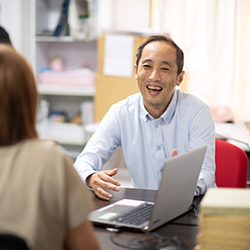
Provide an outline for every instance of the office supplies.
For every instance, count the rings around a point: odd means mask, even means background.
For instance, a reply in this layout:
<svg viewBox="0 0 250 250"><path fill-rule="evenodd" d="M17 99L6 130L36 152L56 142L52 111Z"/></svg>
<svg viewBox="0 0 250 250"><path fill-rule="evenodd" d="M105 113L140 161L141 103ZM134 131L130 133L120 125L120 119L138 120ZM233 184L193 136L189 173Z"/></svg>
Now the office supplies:
<svg viewBox="0 0 250 250"><path fill-rule="evenodd" d="M154 229L188 211L192 202L195 191L198 178L205 154L207 146L203 146L180 155L175 156L166 160L160 184L155 201L156 202L148 202L141 200L123 199L90 213L89 219L97 225L100 225L110 227L123 228L137 230L146 232ZM136 216L136 218L143 213L143 217L146 218L146 213L149 213L149 219L140 224L134 218L130 219L131 224L129 223L123 223L121 218L123 214L127 219L128 215L133 210L139 210ZM150 211L145 213L141 211L145 206Z"/></svg>

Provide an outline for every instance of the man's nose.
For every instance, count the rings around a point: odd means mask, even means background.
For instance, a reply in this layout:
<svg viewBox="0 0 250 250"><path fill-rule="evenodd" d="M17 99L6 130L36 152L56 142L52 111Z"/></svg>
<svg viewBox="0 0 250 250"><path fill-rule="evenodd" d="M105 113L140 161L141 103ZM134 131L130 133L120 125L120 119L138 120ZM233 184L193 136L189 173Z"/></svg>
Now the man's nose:
<svg viewBox="0 0 250 250"><path fill-rule="evenodd" d="M151 73L149 78L151 79L149 80L156 81L161 81L161 75L159 70L157 69L153 69Z"/></svg>

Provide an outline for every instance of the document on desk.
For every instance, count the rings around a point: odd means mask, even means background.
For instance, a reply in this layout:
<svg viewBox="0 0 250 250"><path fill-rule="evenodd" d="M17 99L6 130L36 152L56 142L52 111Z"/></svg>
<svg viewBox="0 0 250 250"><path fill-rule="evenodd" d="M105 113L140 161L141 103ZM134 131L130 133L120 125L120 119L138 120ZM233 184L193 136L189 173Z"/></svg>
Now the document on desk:
<svg viewBox="0 0 250 250"><path fill-rule="evenodd" d="M250 144L250 133L248 129L244 123L215 123L215 136L219 138L222 137L226 139L231 143L241 148L246 151L249 151L247 144Z"/></svg>

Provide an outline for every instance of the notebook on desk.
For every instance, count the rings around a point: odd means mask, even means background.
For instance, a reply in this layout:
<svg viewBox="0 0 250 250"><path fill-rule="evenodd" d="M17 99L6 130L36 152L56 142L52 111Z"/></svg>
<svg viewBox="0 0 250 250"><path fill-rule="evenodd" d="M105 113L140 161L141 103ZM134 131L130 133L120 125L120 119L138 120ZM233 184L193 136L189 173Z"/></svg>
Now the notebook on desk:
<svg viewBox="0 0 250 250"><path fill-rule="evenodd" d="M154 202L150 202L141 200L123 199L99 209L90 213L89 219L95 224L115 228L121 228L137 230L145 232L150 231L164 224L186 212L189 211L194 195L198 178L204 158L207 146L203 146L186 153L172 157L166 160L159 188ZM143 221L138 221L140 216L142 216Z"/></svg>

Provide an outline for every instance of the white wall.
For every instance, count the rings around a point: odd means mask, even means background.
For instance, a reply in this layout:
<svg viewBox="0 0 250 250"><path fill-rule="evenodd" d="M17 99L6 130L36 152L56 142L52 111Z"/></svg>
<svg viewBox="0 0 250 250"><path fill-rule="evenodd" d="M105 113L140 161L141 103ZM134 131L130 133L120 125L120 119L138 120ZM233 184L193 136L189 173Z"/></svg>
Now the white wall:
<svg viewBox="0 0 250 250"><path fill-rule="evenodd" d="M34 0L0 0L0 25L4 27L9 34L13 45L15 49L25 57L31 64L32 62L33 54L32 54L34 50L32 41L33 23L31 20L35 14L32 10L32 7L34 3Z"/></svg>
<svg viewBox="0 0 250 250"><path fill-rule="evenodd" d="M98 23L99 35L105 30L112 29L127 30L131 30L146 29L150 28L150 12L151 0L98 0Z"/></svg>
<svg viewBox="0 0 250 250"><path fill-rule="evenodd" d="M1 26L3 26L9 34L13 45L18 51L22 51L22 43L21 39L22 35L22 10L21 12L22 6L22 1L18 0L0 0L0 22Z"/></svg>

